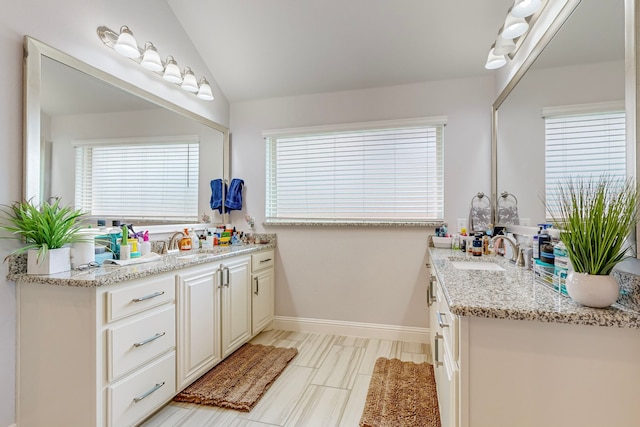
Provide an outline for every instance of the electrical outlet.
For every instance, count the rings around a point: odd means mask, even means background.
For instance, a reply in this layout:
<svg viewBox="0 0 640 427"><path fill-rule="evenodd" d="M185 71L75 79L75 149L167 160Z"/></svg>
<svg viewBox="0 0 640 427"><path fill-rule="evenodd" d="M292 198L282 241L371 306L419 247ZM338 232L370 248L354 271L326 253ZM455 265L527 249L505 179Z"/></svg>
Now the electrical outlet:
<svg viewBox="0 0 640 427"><path fill-rule="evenodd" d="M458 218L457 221L457 230L459 233L462 229L467 227L467 220L463 218Z"/></svg>

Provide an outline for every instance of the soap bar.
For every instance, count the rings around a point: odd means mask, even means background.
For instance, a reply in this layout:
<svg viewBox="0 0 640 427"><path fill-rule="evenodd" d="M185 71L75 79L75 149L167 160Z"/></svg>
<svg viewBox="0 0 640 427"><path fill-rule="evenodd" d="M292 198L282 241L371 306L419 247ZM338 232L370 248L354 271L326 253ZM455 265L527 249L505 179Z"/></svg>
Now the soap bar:
<svg viewBox="0 0 640 427"><path fill-rule="evenodd" d="M113 253L111 252L102 252L104 253L96 254L95 255L95 260L99 265L103 265L104 260L109 259L113 259Z"/></svg>

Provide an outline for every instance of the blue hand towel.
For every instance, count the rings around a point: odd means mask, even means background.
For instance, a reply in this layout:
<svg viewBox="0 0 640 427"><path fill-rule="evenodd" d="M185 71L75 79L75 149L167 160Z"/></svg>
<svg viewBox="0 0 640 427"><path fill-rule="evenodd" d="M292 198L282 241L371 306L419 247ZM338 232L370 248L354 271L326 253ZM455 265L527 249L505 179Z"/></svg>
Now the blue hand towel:
<svg viewBox="0 0 640 427"><path fill-rule="evenodd" d="M242 210L242 190L244 183L243 179L238 179L234 178L230 183L225 202L225 206L228 211L235 210Z"/></svg>
<svg viewBox="0 0 640 427"><path fill-rule="evenodd" d="M217 210L222 214L223 204L223 183L222 179L215 179L210 181L210 185L212 193L210 201L210 206L212 210Z"/></svg>

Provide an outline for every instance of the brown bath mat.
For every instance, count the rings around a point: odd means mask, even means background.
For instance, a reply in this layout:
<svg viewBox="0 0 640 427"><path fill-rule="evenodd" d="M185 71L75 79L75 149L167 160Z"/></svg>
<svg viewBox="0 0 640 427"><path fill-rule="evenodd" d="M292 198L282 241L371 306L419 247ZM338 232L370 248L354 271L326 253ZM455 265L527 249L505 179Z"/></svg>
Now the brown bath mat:
<svg viewBox="0 0 640 427"><path fill-rule="evenodd" d="M258 401L266 391L282 372L287 365L297 354L298 350L294 348L283 348L259 345L245 344L226 359L217 365L189 386L174 398L175 401L187 402L213 406L218 406L248 412Z"/></svg>
<svg viewBox="0 0 640 427"><path fill-rule="evenodd" d="M418 364L411 362L403 362L398 359L377 358L367 394L365 406L360 422L360 427L441 427L433 366L427 363Z"/></svg>

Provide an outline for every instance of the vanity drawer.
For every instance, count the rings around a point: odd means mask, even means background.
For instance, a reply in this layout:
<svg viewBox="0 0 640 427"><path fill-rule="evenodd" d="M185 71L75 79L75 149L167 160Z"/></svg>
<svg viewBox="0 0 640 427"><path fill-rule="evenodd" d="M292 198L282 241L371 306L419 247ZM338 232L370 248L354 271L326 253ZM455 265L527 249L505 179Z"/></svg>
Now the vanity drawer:
<svg viewBox="0 0 640 427"><path fill-rule="evenodd" d="M274 266L274 251L270 250L252 255L252 263L251 261L252 268L252 272L260 271L260 270L272 267Z"/></svg>
<svg viewBox="0 0 640 427"><path fill-rule="evenodd" d="M166 303L175 299L175 275L167 275L162 276L142 279L138 281L132 281L130 285L123 286L106 292L106 321L109 322L123 318Z"/></svg>
<svg viewBox="0 0 640 427"><path fill-rule="evenodd" d="M446 346L451 352L451 356L454 360L458 360L458 346L459 326L458 317L451 313L445 297L437 281L437 286L436 293L438 302L436 306L436 319L438 323L438 327L441 331Z"/></svg>
<svg viewBox="0 0 640 427"><path fill-rule="evenodd" d="M171 304L143 317L137 317L128 322L107 330L107 380L111 381L165 352L170 349L175 347L175 305Z"/></svg>
<svg viewBox="0 0 640 427"><path fill-rule="evenodd" d="M107 388L107 425L111 427L122 427L134 425L150 414L173 397L176 391L175 382L175 350L141 370L112 385Z"/></svg>

